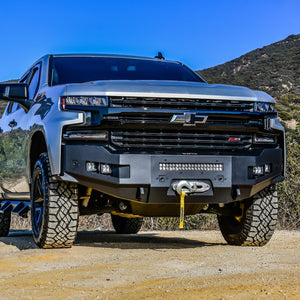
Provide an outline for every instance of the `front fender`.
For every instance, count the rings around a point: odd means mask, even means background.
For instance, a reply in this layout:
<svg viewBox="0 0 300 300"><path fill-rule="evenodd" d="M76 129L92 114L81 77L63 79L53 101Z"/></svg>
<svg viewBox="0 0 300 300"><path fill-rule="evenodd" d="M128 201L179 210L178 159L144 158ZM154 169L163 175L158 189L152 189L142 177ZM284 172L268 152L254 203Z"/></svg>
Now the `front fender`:
<svg viewBox="0 0 300 300"><path fill-rule="evenodd" d="M51 171L52 175L60 175L61 171L61 153L62 149L61 145L62 141L62 130L64 126L69 125L80 124L84 122L84 113L67 112L57 111L48 121L45 125L44 129L46 140L46 144L48 152L49 159Z"/></svg>

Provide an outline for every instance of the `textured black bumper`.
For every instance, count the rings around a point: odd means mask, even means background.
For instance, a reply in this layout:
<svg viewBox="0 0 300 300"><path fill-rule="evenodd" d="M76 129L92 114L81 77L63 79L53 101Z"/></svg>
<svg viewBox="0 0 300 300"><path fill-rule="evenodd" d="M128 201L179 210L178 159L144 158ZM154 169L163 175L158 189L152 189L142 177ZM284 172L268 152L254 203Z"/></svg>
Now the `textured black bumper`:
<svg viewBox="0 0 300 300"><path fill-rule="evenodd" d="M282 176L282 149L266 149L256 156L229 155L225 156L194 155L120 154L112 154L102 147L89 145L65 145L63 149L63 174L69 174L81 184L91 187L104 193L118 198L149 203L178 203L178 196L172 189L172 184L177 181L184 180L197 180L210 184L210 189L203 193L190 194L186 199L187 203L226 203L247 198L253 195ZM104 175L99 172L86 171L86 162L94 162L100 164L110 164L113 171L111 175ZM253 177L252 168L260 165L271 164L271 172L259 177ZM213 168L219 165L223 168ZM198 166L196 171L193 166ZM201 171L200 165L204 167Z"/></svg>

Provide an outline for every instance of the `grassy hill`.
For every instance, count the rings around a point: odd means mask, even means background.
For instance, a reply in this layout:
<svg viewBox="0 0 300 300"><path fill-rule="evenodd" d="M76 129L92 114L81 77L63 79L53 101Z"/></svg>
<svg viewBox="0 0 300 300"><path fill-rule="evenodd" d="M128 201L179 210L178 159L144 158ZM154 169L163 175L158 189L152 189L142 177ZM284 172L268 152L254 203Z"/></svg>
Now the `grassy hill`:
<svg viewBox="0 0 300 300"><path fill-rule="evenodd" d="M279 185L279 191L281 198L280 206L279 223L283 228L300 228L300 34L296 35L290 35L286 39L253 51L233 60L211 68L202 70L197 72L206 79L209 83L219 83L246 86L252 89L265 91L276 99L276 106L279 115L286 127L287 149L287 172L285 182Z"/></svg>
<svg viewBox="0 0 300 300"><path fill-rule="evenodd" d="M250 52L240 57L221 65L206 69L197 72L209 82L229 84L246 86L252 89L261 90L267 92L277 100L277 109L281 118L286 121L294 119L298 124L300 121L300 34L296 35L291 35L283 40L256 50Z"/></svg>

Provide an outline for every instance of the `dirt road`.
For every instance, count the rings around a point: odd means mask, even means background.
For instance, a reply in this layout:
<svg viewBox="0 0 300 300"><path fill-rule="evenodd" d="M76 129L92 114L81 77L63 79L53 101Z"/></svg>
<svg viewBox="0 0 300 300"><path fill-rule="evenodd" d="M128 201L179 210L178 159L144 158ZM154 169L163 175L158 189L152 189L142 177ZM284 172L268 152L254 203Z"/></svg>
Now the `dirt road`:
<svg viewBox="0 0 300 300"><path fill-rule="evenodd" d="M212 231L152 232L145 232L132 236L122 236L107 232L79 232L77 241L73 249L40 250L35 248L29 231L13 231L9 238L0 238L0 299L167 299L300 299L300 232L277 231L269 244L261 248L252 247L240 248L226 245L219 232Z"/></svg>

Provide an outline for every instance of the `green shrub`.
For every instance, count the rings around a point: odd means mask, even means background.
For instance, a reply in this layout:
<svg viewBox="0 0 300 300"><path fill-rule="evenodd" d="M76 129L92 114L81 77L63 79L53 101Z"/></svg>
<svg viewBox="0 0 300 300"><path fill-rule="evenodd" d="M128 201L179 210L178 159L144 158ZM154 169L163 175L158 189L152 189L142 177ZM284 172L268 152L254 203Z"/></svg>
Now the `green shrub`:
<svg viewBox="0 0 300 300"><path fill-rule="evenodd" d="M291 229L295 229L300 228L300 149L299 140L300 134L299 129L294 132L292 131L288 131L287 138L287 165L286 176L285 181L278 185L278 190L280 202L279 203L279 208L278 225L280 228Z"/></svg>
<svg viewBox="0 0 300 300"><path fill-rule="evenodd" d="M289 113L286 111L279 111L278 114L281 119L285 120L289 120L293 119L293 115Z"/></svg>

